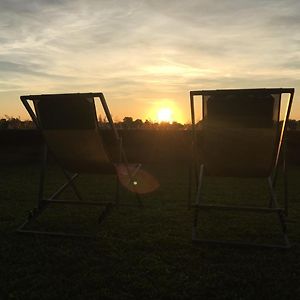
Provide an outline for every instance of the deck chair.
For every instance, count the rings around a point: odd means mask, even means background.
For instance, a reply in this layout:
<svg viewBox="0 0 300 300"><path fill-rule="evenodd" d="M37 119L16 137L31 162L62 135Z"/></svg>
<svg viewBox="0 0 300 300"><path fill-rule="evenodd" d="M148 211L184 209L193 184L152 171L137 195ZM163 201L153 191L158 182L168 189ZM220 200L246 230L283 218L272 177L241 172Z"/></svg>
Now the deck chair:
<svg viewBox="0 0 300 300"><path fill-rule="evenodd" d="M192 125L193 156L191 164L194 169L195 176L190 177L190 203L194 208L194 215L192 237L194 242L233 244L238 245L289 248L291 245L287 236L286 219L288 211L286 165L284 151L284 140L287 121L290 113L294 92L293 88L273 88L269 89L212 90L190 91L190 98ZM214 210L269 213L277 215L283 237L283 243L276 244L236 241L202 239L198 238L199 234L199 213ZM210 204L203 195L203 180L205 176L248 178L258 178L267 179L270 195L270 201L262 206L243 206L239 203L232 205L226 205L218 203ZM283 204L279 205L275 189L280 162L283 167L284 199ZM202 122L196 123L195 100L202 99ZM286 111L283 111L283 121L280 121L281 110L283 105L282 96L287 96Z"/></svg>
<svg viewBox="0 0 300 300"><path fill-rule="evenodd" d="M139 189L140 187L137 174L143 171L140 164L128 164L125 153L123 149L121 139L114 125L110 112L103 94L101 93L79 93L77 94L53 94L21 96L21 100L35 124L41 132L45 142L45 148L42 163L37 203L37 207L29 213L27 220L18 228L18 232L27 233L69 236L84 236L80 234L72 234L41 231L28 229L30 223L38 218L41 213L51 204L65 204L103 206L103 210L99 217L99 223L101 223L109 213L114 205L119 205L119 196L120 182L127 188L135 193L137 198L138 204L142 206ZM75 184L75 179L81 174L103 174L114 175L116 180L116 187L114 199L110 201L84 201ZM44 194L45 176L47 169L47 160L48 152L50 152L55 160L61 168L67 181L48 198L45 199ZM99 98L108 121L113 138L112 148L108 149L104 142L98 127L97 117L95 103L95 98ZM66 188L72 188L77 199L73 201L59 199L59 197ZM141 193L146 190L142 189Z"/></svg>

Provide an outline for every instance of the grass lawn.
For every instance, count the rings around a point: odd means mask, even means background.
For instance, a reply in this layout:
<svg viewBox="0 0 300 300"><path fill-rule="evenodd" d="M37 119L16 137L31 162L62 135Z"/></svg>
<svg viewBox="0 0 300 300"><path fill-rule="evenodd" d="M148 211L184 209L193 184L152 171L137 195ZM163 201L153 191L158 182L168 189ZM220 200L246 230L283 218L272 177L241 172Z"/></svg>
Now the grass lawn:
<svg viewBox="0 0 300 300"><path fill-rule="evenodd" d="M101 226L97 224L97 215L101 212L101 208L88 208L52 207L39 219L39 223L32 225L40 228L60 230L79 233L87 232L97 235L96 239L80 239L56 237L20 235L14 232L25 218L26 212L33 208L38 186L39 166L34 164L0 166L0 233L1 237L0 260L0 299L192 299L297 299L300 294L300 249L299 244L300 228L298 222L300 215L299 188L300 167L290 167L289 177L290 187L290 212L288 226L289 237L295 245L290 251L202 245L192 245L191 240L191 233L193 210L187 210L187 168L183 165L157 165L145 166L159 179L161 186L159 190L144 197L145 209L122 207L114 210ZM204 231L203 236L235 239L276 241L280 236L276 218L270 215L264 215L229 213L210 213L201 216ZM205 181L204 197L213 202L223 199L226 203L241 201L247 205L254 198L256 204L268 202L266 185L256 180L216 179L210 178ZM109 178L87 176L79 179L80 191L86 191L90 201L103 197L108 200L114 188L114 182ZM47 179L49 190L62 180L59 170L52 166ZM124 191L122 201L135 203L134 196ZM63 197L71 199L72 193L66 192Z"/></svg>

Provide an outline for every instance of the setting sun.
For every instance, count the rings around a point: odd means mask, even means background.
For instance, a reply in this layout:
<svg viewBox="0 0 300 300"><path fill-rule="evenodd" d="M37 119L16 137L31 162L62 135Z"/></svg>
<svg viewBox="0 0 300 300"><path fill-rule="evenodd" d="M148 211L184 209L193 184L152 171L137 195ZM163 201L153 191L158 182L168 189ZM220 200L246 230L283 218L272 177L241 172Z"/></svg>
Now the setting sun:
<svg viewBox="0 0 300 300"><path fill-rule="evenodd" d="M158 111L157 115L157 118L159 122L166 122L171 123L173 121L172 118L172 112L170 108L162 108Z"/></svg>
<svg viewBox="0 0 300 300"><path fill-rule="evenodd" d="M185 121L183 116L183 112L182 107L178 105L177 101L172 98L157 98L159 99L152 100L151 106L148 111L147 109L147 114L145 118L154 122L163 123L161 122L173 124L175 122L184 123Z"/></svg>

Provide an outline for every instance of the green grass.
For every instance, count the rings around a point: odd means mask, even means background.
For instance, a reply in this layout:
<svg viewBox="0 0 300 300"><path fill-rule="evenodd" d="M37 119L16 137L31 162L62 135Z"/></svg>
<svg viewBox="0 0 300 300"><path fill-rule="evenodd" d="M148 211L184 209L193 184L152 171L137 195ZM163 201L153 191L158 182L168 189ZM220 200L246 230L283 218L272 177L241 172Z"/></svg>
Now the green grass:
<svg viewBox="0 0 300 300"><path fill-rule="evenodd" d="M290 169L290 213L288 225L289 236L295 246L288 251L201 245L196 246L191 243L191 230L193 211L187 209L187 170L185 166L152 165L147 168L159 179L161 186L158 191L144 197L145 209L123 207L114 210L100 227L97 223L97 217L102 208L82 209L66 207L50 208L35 226L46 229L91 233L98 236L94 239L80 239L18 235L14 230L23 222L27 211L33 207L37 192L39 169L37 165L24 164L12 166L0 166L0 233L1 237L0 260L0 299L178 299L296 299L300 293L300 254L299 241L300 229L297 223L300 215L299 186L300 168L294 167ZM223 237L236 239L278 241L279 233L276 218L267 219L268 215L241 214L233 213L201 214L201 223L207 237ZM210 178L205 181L204 198L214 203L223 200L227 203L241 201L247 205L254 198L257 204L267 203L269 197L261 196L268 190L259 180L238 180L229 178L224 180ZM115 183L109 178L86 176L78 181L81 190L87 192L91 201L102 197L109 199ZM62 178L59 171L52 167L47 178L48 190L58 185ZM124 191L122 201L135 203L134 196ZM72 198L72 193L66 192L64 198Z"/></svg>

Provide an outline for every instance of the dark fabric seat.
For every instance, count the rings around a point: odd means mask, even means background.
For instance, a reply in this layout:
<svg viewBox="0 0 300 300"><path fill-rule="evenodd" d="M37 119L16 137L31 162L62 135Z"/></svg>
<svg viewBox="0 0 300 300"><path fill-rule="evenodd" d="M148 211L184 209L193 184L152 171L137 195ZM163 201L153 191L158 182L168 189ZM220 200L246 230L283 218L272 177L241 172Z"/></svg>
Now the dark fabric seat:
<svg viewBox="0 0 300 300"><path fill-rule="evenodd" d="M284 247L290 247L286 232L285 216L288 211L287 190L284 152L282 152L286 125L290 112L294 93L294 89L272 88L270 89L247 89L225 90L213 90L191 91L190 96L193 134L193 158L191 164L195 170L196 178L194 182L190 181L190 193L189 204L195 198L195 211L193 231L193 241L204 241L197 238L198 216L200 210L211 209L269 212L277 213L284 239ZM246 178L248 177L267 178L270 194L270 201L268 207L243 207L240 202L231 206L219 204L210 204L204 201L202 193L203 176L230 177ZM275 191L276 182L280 157L283 164L284 188L284 205L279 205ZM195 101L198 96L201 97L202 120L196 120ZM282 97L285 93L289 96L285 110L281 109L283 105ZM197 194L192 195L193 184ZM281 110L284 119L280 120ZM211 240L207 242L221 242L215 240Z"/></svg>
<svg viewBox="0 0 300 300"><path fill-rule="evenodd" d="M129 190L135 193L138 201L138 205L141 205L141 200L139 194L147 193L155 190L158 186L158 182L149 174L141 169L141 164L129 164L118 133L115 127L103 93L78 93L76 94L54 94L21 96L21 99L28 112L38 128L43 135L46 147L45 155L42 163L43 167L40 180L39 193L37 209L33 210L25 223L19 228L19 232L48 234L50 233L33 230L29 230L25 228L32 220L36 219L49 204L77 204L96 205L103 206L104 209L99 218L100 222L106 217L112 206L119 205L119 182ZM116 181L116 190L112 193L114 196L112 200L92 202L83 200L74 182L75 179L82 174L109 174L114 176ZM68 181L64 184L47 199L44 198L44 187L48 149L62 170ZM108 121L112 135L109 145L105 143L98 126L97 116L95 102L96 97L100 99L104 113ZM72 188L76 196L79 201L63 201L58 198L67 187ZM33 108L29 105L29 101L33 101ZM101 185L97 188L101 189Z"/></svg>

